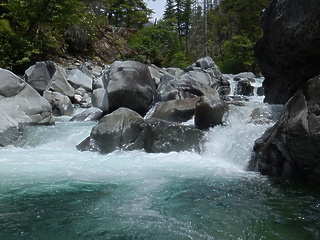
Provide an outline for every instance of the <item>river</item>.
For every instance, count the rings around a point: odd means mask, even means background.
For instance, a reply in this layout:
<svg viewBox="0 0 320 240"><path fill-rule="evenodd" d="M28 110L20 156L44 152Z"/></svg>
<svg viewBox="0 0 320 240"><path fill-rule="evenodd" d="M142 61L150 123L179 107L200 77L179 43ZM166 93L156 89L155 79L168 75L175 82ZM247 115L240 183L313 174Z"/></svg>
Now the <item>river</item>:
<svg viewBox="0 0 320 240"><path fill-rule="evenodd" d="M245 171L251 154L253 143L270 125L255 125L248 122L251 110L262 104L260 99L253 99L244 107L231 106L227 125L216 127L208 132L206 144L201 154L190 152L150 154L140 151L116 151L110 154L102 155L97 153L76 151L75 146L88 136L94 123L90 122L69 122L67 117L58 118L55 126L27 127L23 136L15 146L11 146L0 149L0 240L35 239L64 239L133 239L158 240L211 239L231 240L238 239L291 239L320 239L320 194L317 189L286 180L268 178L256 173Z"/></svg>

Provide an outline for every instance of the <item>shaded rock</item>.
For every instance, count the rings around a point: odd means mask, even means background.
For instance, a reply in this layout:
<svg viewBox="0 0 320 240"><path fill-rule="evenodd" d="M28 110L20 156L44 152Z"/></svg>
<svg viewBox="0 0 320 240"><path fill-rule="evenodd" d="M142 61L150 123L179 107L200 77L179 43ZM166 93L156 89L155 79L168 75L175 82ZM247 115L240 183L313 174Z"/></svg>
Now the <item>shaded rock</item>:
<svg viewBox="0 0 320 240"><path fill-rule="evenodd" d="M44 90L43 96L50 104L52 106L53 114L57 116L64 116L62 115L72 116L74 112L74 109L72 104L69 98L57 92L45 91Z"/></svg>
<svg viewBox="0 0 320 240"><path fill-rule="evenodd" d="M258 171L265 175L291 177L291 178L300 179L315 183L320 184L320 94L320 77L316 77L301 87L299 91L286 103L284 112L281 117L274 126L266 131L260 139L256 140L254 147L254 153L249 165L249 170Z"/></svg>
<svg viewBox="0 0 320 240"><path fill-rule="evenodd" d="M216 95L208 95L210 96L205 96L201 97L199 101L196 103L195 114L195 126L199 129L204 130L214 126L219 125L223 123L223 117L228 108L227 104L221 99Z"/></svg>
<svg viewBox="0 0 320 240"><path fill-rule="evenodd" d="M194 116L196 103L199 99L200 98L193 98L191 99L181 99L168 101L161 104L157 106L157 107L151 116L151 118L156 118L168 121L177 122L184 122L189 120Z"/></svg>
<svg viewBox="0 0 320 240"><path fill-rule="evenodd" d="M92 91L92 86L93 80L84 73L77 69L67 70L67 79L73 88L77 89L81 87L82 88L89 92Z"/></svg>
<svg viewBox="0 0 320 240"><path fill-rule="evenodd" d="M160 69L154 66L148 66L151 76L154 82L156 87L160 84L160 80L164 74L160 72Z"/></svg>
<svg viewBox="0 0 320 240"><path fill-rule="evenodd" d="M265 80L263 84L265 91L265 101L274 104L283 104L305 83L310 79L319 75L320 71L320 1L314 0L298 0L294 1L286 0L273 0L266 8L261 19L261 26L263 30L263 36L257 43L255 49L255 55Z"/></svg>
<svg viewBox="0 0 320 240"><path fill-rule="evenodd" d="M131 150L139 149L143 149L144 146L145 136L144 130L145 126L145 122L143 118L137 113L129 109L125 108L120 108L110 114L106 115L100 120L98 124L93 127L89 137L77 145L77 149L83 151L93 151L102 153L106 154L114 151L118 149Z"/></svg>
<svg viewBox="0 0 320 240"><path fill-rule="evenodd" d="M236 93L239 95L249 96L253 96L254 88L251 84L249 80L239 80L237 84L237 89Z"/></svg>
<svg viewBox="0 0 320 240"><path fill-rule="evenodd" d="M151 119L146 120L147 125L146 132L145 151L151 153L165 153L173 151L179 152L182 151L192 151L201 152L202 145L204 140L204 133L201 131L192 127L188 126L179 125L179 124L158 119Z"/></svg>
<svg viewBox="0 0 320 240"><path fill-rule="evenodd" d="M264 88L262 87L258 87L257 90L257 95L260 96L264 96Z"/></svg>
<svg viewBox="0 0 320 240"><path fill-rule="evenodd" d="M112 64L109 71L107 72L109 83L107 88L109 97L109 111L111 112L121 107L125 107L135 111L142 115L142 116L146 114L154 100L156 94L156 90L154 82L150 74L150 72L147 66L141 63L132 61L125 61L123 62L116 62Z"/></svg>
<svg viewBox="0 0 320 240"><path fill-rule="evenodd" d="M52 78L56 71L56 65L51 61L44 61L42 62L38 62L34 65L28 68L25 72L24 78L26 81L28 83L42 95L43 91L47 90L51 87L52 83Z"/></svg>
<svg viewBox="0 0 320 240"><path fill-rule="evenodd" d="M11 144L19 139L19 138L22 134L22 128L16 120L11 117L8 113L4 111L0 108L0 147L3 147ZM1 103L0 101L0 105L1 107Z"/></svg>
<svg viewBox="0 0 320 240"><path fill-rule="evenodd" d="M71 118L70 121L96 121L100 120L103 116L103 111L101 109L93 107L91 107L76 115Z"/></svg>

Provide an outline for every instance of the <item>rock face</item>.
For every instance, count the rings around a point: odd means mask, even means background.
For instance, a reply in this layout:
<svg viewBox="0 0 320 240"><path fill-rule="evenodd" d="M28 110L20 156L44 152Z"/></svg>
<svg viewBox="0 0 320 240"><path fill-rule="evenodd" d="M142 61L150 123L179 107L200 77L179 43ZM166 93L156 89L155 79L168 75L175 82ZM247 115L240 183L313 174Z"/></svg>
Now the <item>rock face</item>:
<svg viewBox="0 0 320 240"><path fill-rule="evenodd" d="M200 152L201 146L204 137L204 133L194 128L187 126L183 126L173 122L169 122L158 119L150 119L144 120L138 113L126 108L120 108L113 112L103 117L98 124L93 127L90 136L77 145L77 149L83 151L93 151L106 154L116 150L141 150L143 149L147 152L154 153L176 151L188 151L192 150Z"/></svg>
<svg viewBox="0 0 320 240"><path fill-rule="evenodd" d="M85 110L79 114L76 115L71 118L70 121L96 121L100 120L103 116L103 111L101 109L93 107L92 107Z"/></svg>
<svg viewBox="0 0 320 240"><path fill-rule="evenodd" d="M28 84L8 70L0 69L0 146L5 146L11 144L18 139L21 134L22 127L27 124L53 124L54 120L51 107L47 100L40 96L38 92Z"/></svg>
<svg viewBox="0 0 320 240"><path fill-rule="evenodd" d="M44 90L43 96L50 104L52 107L53 112L55 116L64 116L62 115L72 116L74 112L74 109L72 104L69 98L57 92L45 91Z"/></svg>
<svg viewBox="0 0 320 240"><path fill-rule="evenodd" d="M263 36L256 45L255 54L265 79L263 85L265 89L265 101L269 103L278 104L285 104L290 97L298 90L301 85L310 79L319 75L320 71L320 1L316 0L298 0L294 1L288 0L272 0L265 10L261 20L261 25L263 29Z"/></svg>
<svg viewBox="0 0 320 240"><path fill-rule="evenodd" d="M278 122L272 128L268 129L260 139L256 140L254 148L254 153L249 165L249 170L259 171L263 174L274 176L280 176L304 179L310 182L320 184L320 94L320 77L316 77L300 88L298 92L289 100L285 107L284 113Z"/></svg>
<svg viewBox="0 0 320 240"><path fill-rule="evenodd" d="M135 111L143 116L146 114L154 100L156 92L155 84L150 74L150 72L147 66L141 63L132 61L125 61L123 62L116 62L112 64L107 74L107 78L108 86L107 86L109 102L109 111L111 112L121 107L125 107Z"/></svg>

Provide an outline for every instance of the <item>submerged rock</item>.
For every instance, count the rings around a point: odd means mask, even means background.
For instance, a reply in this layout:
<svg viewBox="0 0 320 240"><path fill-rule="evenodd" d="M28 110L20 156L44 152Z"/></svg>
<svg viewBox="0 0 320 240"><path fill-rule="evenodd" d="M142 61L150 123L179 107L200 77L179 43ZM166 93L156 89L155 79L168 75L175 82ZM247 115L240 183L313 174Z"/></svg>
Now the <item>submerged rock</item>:
<svg viewBox="0 0 320 240"><path fill-rule="evenodd" d="M258 171L264 174L274 176L281 176L307 180L307 181L320 184L320 94L320 76L312 79L299 90L288 102L285 106L284 112L276 124L265 132L262 137L256 140L254 147L254 153L249 165L249 170Z"/></svg>

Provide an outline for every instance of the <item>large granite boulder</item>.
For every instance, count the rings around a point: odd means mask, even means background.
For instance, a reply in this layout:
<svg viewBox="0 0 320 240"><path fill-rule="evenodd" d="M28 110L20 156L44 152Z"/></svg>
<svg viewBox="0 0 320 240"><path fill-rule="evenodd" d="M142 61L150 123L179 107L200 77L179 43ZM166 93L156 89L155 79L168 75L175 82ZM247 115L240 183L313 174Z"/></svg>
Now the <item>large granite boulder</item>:
<svg viewBox="0 0 320 240"><path fill-rule="evenodd" d="M189 120L194 116L195 112L195 108L196 104L199 99L200 98L193 98L189 99L181 99L164 102L158 105L155 110L151 116L151 118L156 118L168 121L177 122L185 122Z"/></svg>
<svg viewBox="0 0 320 240"><path fill-rule="evenodd" d="M107 88L108 92L109 104L109 111L111 112L121 107L125 107L133 110L143 116L147 113L149 109L155 98L156 92L155 84L150 74L150 72L147 66L141 63L133 61L125 61L123 62L117 61L112 64L110 68L107 72L108 84Z"/></svg>
<svg viewBox="0 0 320 240"><path fill-rule="evenodd" d="M254 147L254 153L249 165L249 170L259 171L263 174L274 176L281 176L302 179L315 183L320 184L320 94L320 76L310 80L307 84L303 85L300 89L287 103L283 114L276 124L265 132L262 137L256 140Z"/></svg>
<svg viewBox="0 0 320 240"><path fill-rule="evenodd" d="M50 104L52 107L53 114L56 116L62 116L66 115L67 116L72 116L74 113L74 108L69 98L68 97L57 92L48 91L44 91L43 96Z"/></svg>
<svg viewBox="0 0 320 240"><path fill-rule="evenodd" d="M26 81L28 83L42 95L44 91L49 90L60 93L71 98L75 95L74 89L67 81L67 74L65 69L61 67L56 65L53 61L41 61L43 62L38 62L34 65L30 67L25 71L24 78Z"/></svg>
<svg viewBox="0 0 320 240"><path fill-rule="evenodd" d="M0 146L5 146L11 144L18 139L21 134L23 126L27 124L53 124L54 122L51 105L32 87L20 78L8 70L0 69Z"/></svg>
<svg viewBox="0 0 320 240"><path fill-rule="evenodd" d="M105 154L112 152L118 149L132 150L144 148L144 143L145 139L144 135L145 123L144 119L137 113L129 109L125 108L120 108L110 114L106 115L100 120L98 124L93 127L91 131L90 136L83 141L77 145L77 149L83 151L90 151L99 152Z"/></svg>
<svg viewBox="0 0 320 240"><path fill-rule="evenodd" d="M88 76L84 73L82 72L78 69L74 69L67 71L67 79L71 86L76 89L81 88L82 88L89 92L92 91L93 79Z"/></svg>
<svg viewBox="0 0 320 240"><path fill-rule="evenodd" d="M93 127L89 137L77 145L77 149L83 151L90 151L99 152L104 154L109 153L118 149L125 150L144 150L147 152L153 153L177 151L195 151L200 152L204 137L204 133L201 131L192 127L180 125L176 123L152 118L145 120L137 113L127 108L120 108L115 111L103 117L98 124Z"/></svg>
<svg viewBox="0 0 320 240"><path fill-rule="evenodd" d="M261 21L261 26L263 30L263 36L256 45L255 49L255 53L258 63L265 78L263 85L265 90L265 101L269 103L284 104L299 88L304 83L320 74L320 1L316 0L298 0L294 1L288 0L272 0L264 12Z"/></svg>
<svg viewBox="0 0 320 240"><path fill-rule="evenodd" d="M209 86L202 83L193 78L189 75L183 75L183 78L180 79L174 78L173 79L168 81L161 84L160 85L157 90L158 94L158 101L166 101L179 99L183 99L196 98L206 95L214 95L216 94L216 90L215 90Z"/></svg>
<svg viewBox="0 0 320 240"><path fill-rule="evenodd" d="M52 78L55 73L56 69L56 66L54 62L50 61L41 61L43 62L38 62L34 65L28 68L25 72L24 78L26 81L28 83L36 90L41 94L46 90L47 90L51 87L52 83Z"/></svg>
<svg viewBox="0 0 320 240"><path fill-rule="evenodd" d="M190 151L201 152L202 146L204 139L204 132L197 129L189 126L179 125L179 124L158 119L153 119L151 118L146 120L147 125L146 130L145 151L151 153L165 153L173 151L179 152L182 151Z"/></svg>
<svg viewBox="0 0 320 240"><path fill-rule="evenodd" d="M226 102L225 102L217 95L209 95L201 97L199 101L197 101L195 108L195 126L199 129L204 130L208 129L217 125L221 125L223 123L223 119L224 115L228 109Z"/></svg>

